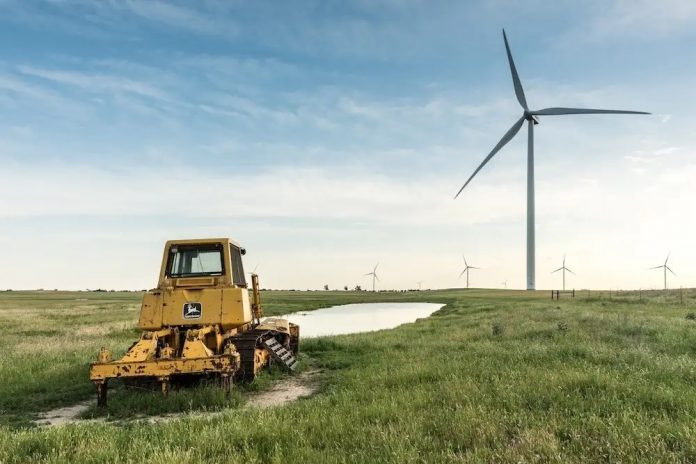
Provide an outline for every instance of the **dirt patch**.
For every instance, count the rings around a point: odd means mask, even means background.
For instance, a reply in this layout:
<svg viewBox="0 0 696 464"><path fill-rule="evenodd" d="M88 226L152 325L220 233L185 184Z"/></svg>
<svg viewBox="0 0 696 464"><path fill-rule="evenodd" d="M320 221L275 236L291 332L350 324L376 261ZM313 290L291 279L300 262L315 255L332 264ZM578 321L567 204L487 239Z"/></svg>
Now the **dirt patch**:
<svg viewBox="0 0 696 464"><path fill-rule="evenodd" d="M60 408L45 412L40 413L38 418L33 422L39 426L54 426L63 425L76 422L80 419L77 418L90 407L91 401L86 401L71 406Z"/></svg>
<svg viewBox="0 0 696 464"><path fill-rule="evenodd" d="M249 395L243 408L248 408L252 407L263 408L279 407L297 400L304 397L308 397L314 394L319 388L319 376L322 370L310 370L301 373L295 376L285 378L273 384L269 390ZM152 424L170 421L184 416L193 417L203 417L210 418L224 413L224 411L208 412L209 413L193 412L187 412L166 414L158 416L152 416L142 419L140 419Z"/></svg>
<svg viewBox="0 0 696 464"><path fill-rule="evenodd" d="M308 370L297 375L285 378L273 384L269 390L250 395L243 407L269 408L281 406L292 402L304 397L308 397L312 395L318 390L320 370ZM82 423L90 421L78 417L89 408L93 401L91 400L41 413L34 423L39 426L56 426L77 423ZM124 423L138 421L145 421L149 423L158 423L173 420L183 416L210 417L221 413L221 411L208 413L192 412L186 412L160 415L117 422Z"/></svg>
<svg viewBox="0 0 696 464"><path fill-rule="evenodd" d="M264 408L281 406L301 398L310 396L316 392L319 386L318 377L321 371L317 370L308 370L296 376L290 377L273 385L270 390L252 395L246 404L246 406Z"/></svg>

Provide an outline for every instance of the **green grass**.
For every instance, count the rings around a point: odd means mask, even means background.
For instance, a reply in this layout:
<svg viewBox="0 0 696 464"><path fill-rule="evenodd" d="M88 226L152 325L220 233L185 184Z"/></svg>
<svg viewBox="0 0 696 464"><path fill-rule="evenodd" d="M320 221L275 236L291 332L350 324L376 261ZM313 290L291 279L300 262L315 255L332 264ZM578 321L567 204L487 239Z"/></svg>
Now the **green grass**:
<svg viewBox="0 0 696 464"><path fill-rule="evenodd" d="M179 411L222 411L214 416L186 416L179 420L155 424L136 422L93 422L41 430L29 425L38 412L94 398L93 386L87 381L87 365L103 344L120 354L135 338L139 293L0 293L0 325L5 331L0 341L0 462L500 462L696 462L696 321L685 317L696 310L694 292L664 296L661 292L578 294L578 298L552 302L548 293L446 290L434 292L387 293L317 292L264 292L263 299L267 315L317 308L325 305L374 301L423 301L447 303L446 307L427 319L389 331L305 340L301 344L304 364L322 368L322 387L317 395L271 411L241 407L250 389L264 389L283 373L267 373L256 385L241 387L228 399L212 386L178 389L166 400L153 393L117 389L111 397L108 420Z"/></svg>

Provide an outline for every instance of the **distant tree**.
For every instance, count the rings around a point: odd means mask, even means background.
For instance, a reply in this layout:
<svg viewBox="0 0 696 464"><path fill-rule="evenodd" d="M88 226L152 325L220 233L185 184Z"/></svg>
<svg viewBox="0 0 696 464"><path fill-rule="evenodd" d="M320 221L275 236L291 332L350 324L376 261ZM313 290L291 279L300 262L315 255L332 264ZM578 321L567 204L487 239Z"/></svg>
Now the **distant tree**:
<svg viewBox="0 0 696 464"><path fill-rule="evenodd" d="M348 286L344 286L344 291L348 291L349 290Z"/></svg>
<svg viewBox="0 0 696 464"><path fill-rule="evenodd" d="M329 285L327 284L324 285L324 290L327 291L329 290Z"/></svg>
<svg viewBox="0 0 696 464"><path fill-rule="evenodd" d="M354 290L360 292L358 291L362 291L361 287L360 285L356 285Z"/></svg>

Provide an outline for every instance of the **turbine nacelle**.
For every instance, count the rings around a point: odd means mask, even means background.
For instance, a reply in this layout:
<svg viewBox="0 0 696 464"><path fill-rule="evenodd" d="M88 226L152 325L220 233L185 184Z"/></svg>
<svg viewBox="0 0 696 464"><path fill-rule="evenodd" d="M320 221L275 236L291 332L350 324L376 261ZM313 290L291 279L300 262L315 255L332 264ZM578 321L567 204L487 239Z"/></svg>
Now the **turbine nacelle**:
<svg viewBox="0 0 696 464"><path fill-rule="evenodd" d="M533 112L526 110L525 110L523 114L523 118L528 121L533 121L534 125L538 125L539 123L539 119Z"/></svg>

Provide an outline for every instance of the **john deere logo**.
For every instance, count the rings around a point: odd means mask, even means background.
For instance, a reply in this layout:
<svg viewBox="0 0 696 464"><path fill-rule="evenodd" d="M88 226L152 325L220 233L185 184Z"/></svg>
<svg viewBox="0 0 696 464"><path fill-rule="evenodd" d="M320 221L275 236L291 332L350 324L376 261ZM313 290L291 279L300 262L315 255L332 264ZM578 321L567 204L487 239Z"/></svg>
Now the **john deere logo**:
<svg viewBox="0 0 696 464"><path fill-rule="evenodd" d="M185 303L183 307L183 317L186 319L199 319L202 314L202 307L201 303Z"/></svg>

